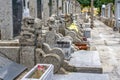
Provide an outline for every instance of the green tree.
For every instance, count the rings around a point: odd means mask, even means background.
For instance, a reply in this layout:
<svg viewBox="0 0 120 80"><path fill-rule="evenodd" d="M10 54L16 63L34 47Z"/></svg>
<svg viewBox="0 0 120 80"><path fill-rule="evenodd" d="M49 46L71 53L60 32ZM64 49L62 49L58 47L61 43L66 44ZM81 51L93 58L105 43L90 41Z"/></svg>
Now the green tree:
<svg viewBox="0 0 120 80"><path fill-rule="evenodd" d="M95 7L99 8L103 5L102 4L114 3L114 0L94 0L94 5ZM77 0L83 7L90 6L90 4L91 0Z"/></svg>

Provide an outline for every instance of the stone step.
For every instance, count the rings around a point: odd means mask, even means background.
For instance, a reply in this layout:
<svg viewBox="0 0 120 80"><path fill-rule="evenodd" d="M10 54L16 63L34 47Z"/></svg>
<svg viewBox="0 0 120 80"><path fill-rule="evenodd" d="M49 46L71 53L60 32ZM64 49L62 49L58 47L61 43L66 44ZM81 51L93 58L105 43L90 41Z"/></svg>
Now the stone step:
<svg viewBox="0 0 120 80"><path fill-rule="evenodd" d="M109 80L109 76L106 74L97 74L83 73L68 73L70 74L62 75L61 74L59 75L57 74L55 75L53 80Z"/></svg>
<svg viewBox="0 0 120 80"><path fill-rule="evenodd" d="M96 51L84 51L80 50L82 51L78 51L72 54L72 59L71 57L70 61L68 61L69 64L75 66L76 67L76 71L78 72L93 73L102 73L102 68L99 56L99 53Z"/></svg>

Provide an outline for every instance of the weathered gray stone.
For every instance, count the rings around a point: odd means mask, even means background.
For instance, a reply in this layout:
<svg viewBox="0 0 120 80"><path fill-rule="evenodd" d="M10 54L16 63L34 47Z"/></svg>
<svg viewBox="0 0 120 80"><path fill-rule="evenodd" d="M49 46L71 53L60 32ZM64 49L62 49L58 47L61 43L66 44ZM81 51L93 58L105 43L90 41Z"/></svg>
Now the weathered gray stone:
<svg viewBox="0 0 120 80"><path fill-rule="evenodd" d="M10 41L6 40L8 41L4 40L0 41L0 46L12 46L10 47L15 46L19 46L19 40L15 39L17 40L8 40Z"/></svg>
<svg viewBox="0 0 120 80"><path fill-rule="evenodd" d="M0 3L0 23L1 35L1 39L4 40L8 40L13 39L13 21L12 17L13 19L12 12L12 1L6 0L5 1L1 0L0 1L1 5Z"/></svg>
<svg viewBox="0 0 120 80"><path fill-rule="evenodd" d="M64 54L65 56L65 54L61 48L54 48L48 53L56 54L60 57L62 62L63 62L65 58Z"/></svg>
<svg viewBox="0 0 120 80"><path fill-rule="evenodd" d="M43 51L47 54L51 51L51 47L46 43L43 43L42 48Z"/></svg>
<svg viewBox="0 0 120 80"><path fill-rule="evenodd" d="M115 27L120 27L120 0L115 0L115 18L116 22Z"/></svg>
<svg viewBox="0 0 120 80"><path fill-rule="evenodd" d="M36 64L39 63L43 63L44 58L46 54L42 49L38 48L34 51L36 51L35 55L36 53Z"/></svg>
<svg viewBox="0 0 120 80"><path fill-rule="evenodd" d="M102 66L100 61L99 54L97 51L79 51L75 52L73 55L72 53L72 57L69 62L69 65L73 65L75 67L77 72L85 72L90 73L88 72L92 73L90 72L95 73L102 73Z"/></svg>
<svg viewBox="0 0 120 80"><path fill-rule="evenodd" d="M109 3L108 5L107 3L108 11L108 18L112 18L113 16L112 8L113 4L114 3Z"/></svg>
<svg viewBox="0 0 120 80"><path fill-rule="evenodd" d="M62 6L63 8L62 4L62 0L57 0L58 2L58 15L61 15L62 13Z"/></svg>
<svg viewBox="0 0 120 80"><path fill-rule="evenodd" d="M20 63L28 67L28 69L32 69L30 68L34 67L35 63L35 54L34 56L35 47L33 46L22 46L21 48L20 59Z"/></svg>
<svg viewBox="0 0 120 80"><path fill-rule="evenodd" d="M30 16L34 18L37 18L37 0L29 0L29 4L30 12Z"/></svg>
<svg viewBox="0 0 120 80"><path fill-rule="evenodd" d="M58 40L57 40L56 44L57 42L56 47L62 48L61 49L63 50L65 59L68 60L71 58L71 52L72 48L71 47L72 43L70 39L69 41L69 38L62 38Z"/></svg>
<svg viewBox="0 0 120 80"><path fill-rule="evenodd" d="M57 14L57 1L59 0L52 0L52 14Z"/></svg>
<svg viewBox="0 0 120 80"><path fill-rule="evenodd" d="M19 62L20 57L19 59L20 55L19 57L20 51L20 47L18 46L0 46L0 56L6 57L7 58L11 60L19 63Z"/></svg>
<svg viewBox="0 0 120 80"><path fill-rule="evenodd" d="M64 58L64 54L65 55L62 49L56 47L51 49L49 45L47 43L43 43L42 49L46 54L50 54L50 53L58 55L61 59L63 63Z"/></svg>
<svg viewBox="0 0 120 80"><path fill-rule="evenodd" d="M95 74L81 73L68 73L70 74L61 75L57 74L54 76L54 80L110 80L108 74Z"/></svg>
<svg viewBox="0 0 120 80"><path fill-rule="evenodd" d="M44 22L44 24L47 24L47 21L50 15L51 16L52 15L50 9L48 8L51 8L51 3L50 5L49 0L43 0L43 14L42 19Z"/></svg>
<svg viewBox="0 0 120 80"><path fill-rule="evenodd" d="M43 63L53 64L54 66L54 73L55 73L59 71L61 67L61 60L59 56L55 54L50 53L50 54L45 55L45 57Z"/></svg>
<svg viewBox="0 0 120 80"><path fill-rule="evenodd" d="M49 43L49 45L52 49L55 45L56 41L56 35L57 33L53 30L48 32L47 31L45 41L48 45Z"/></svg>

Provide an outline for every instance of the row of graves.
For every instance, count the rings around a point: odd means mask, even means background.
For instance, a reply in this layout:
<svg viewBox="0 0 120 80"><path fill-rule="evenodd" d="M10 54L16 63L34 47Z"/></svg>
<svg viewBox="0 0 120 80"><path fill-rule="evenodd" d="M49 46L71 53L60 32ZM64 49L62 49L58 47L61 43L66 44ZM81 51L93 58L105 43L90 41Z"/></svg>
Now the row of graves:
<svg viewBox="0 0 120 80"><path fill-rule="evenodd" d="M113 3L110 3L106 5L102 5L102 7L101 7L101 19L99 19L108 26L112 27L115 31L119 29L119 24L120 22L119 22L119 19L120 17L119 14L120 14L120 11L119 11L120 9L119 8L120 8L120 0L115 0L115 6L113 6ZM113 13L113 10L114 10L114 13ZM114 9L113 8L114 8Z"/></svg>
<svg viewBox="0 0 120 80"><path fill-rule="evenodd" d="M71 79L78 80L109 80L109 78L107 74L103 74L102 66L100 61L99 54L95 48L95 46L90 44L89 40L91 40L91 31L89 25L91 24L87 23L84 23L84 20L82 20L81 16L83 17L84 16L79 13L80 7L77 1L77 4L76 1L72 0L76 7L72 7L76 9L74 10L73 8L73 12L72 14L68 14L71 9L70 7L68 11L68 6L73 4L68 4L69 1L65 0L66 5L67 14L56 14L49 16L51 17L46 17L49 11L46 5L48 5L47 0L43 0L44 4L43 9L44 9L44 13L43 20L38 17L35 16L39 15L33 10L39 9L39 5L36 9L31 3L35 3L35 1L31 0L32 2L29 3L32 8L30 9L31 15L30 13L31 16L26 15L23 19L19 18L22 22L22 26L19 31L20 35L17 35L13 40L13 34L14 30L12 26L13 25L15 21L11 21L12 17L10 16L12 15L11 8L11 1L5 0L7 1L0 1L2 3L0 6L0 14L2 14L0 17L1 25L2 23L1 30L0 52L0 80L73 80ZM57 2L53 4L57 6ZM19 3L22 0L18 0ZM30 0L25 0L25 1L29 1ZM53 1L53 2L57 1L57 0ZM52 7L52 8L56 8L56 7ZM53 13L57 13L55 12L53 11ZM20 13L16 15L20 15Z"/></svg>
<svg viewBox="0 0 120 80"><path fill-rule="evenodd" d="M113 28L115 23L115 20L113 12L113 3L110 3L106 5L103 4L101 8L101 21L108 26Z"/></svg>
<svg viewBox="0 0 120 80"><path fill-rule="evenodd" d="M26 74L25 75L21 80L33 79L37 78L39 80L45 79L46 80L58 80L67 79L65 80L71 79L69 80L74 79L79 80L82 76L82 79L86 79L87 80L88 77L90 77L89 79L93 80L94 76L90 76L93 75L88 73L93 73L98 76L96 79L101 79L109 80L108 75L104 74L102 74L102 68L99 57L99 53L97 51L91 50L91 47L88 40L87 39L85 35L84 37L84 29L78 24L77 23L78 27L76 28L80 30L78 31L77 31L74 29L67 28L67 26L65 26L66 21L65 18L66 15L58 18L59 17L54 15L50 17L48 21L48 29L44 30L41 26L43 25L41 20L37 19L29 18L25 18L23 21L24 24L23 24L21 33L20 38L21 49L20 56L20 64L22 64L27 67L29 72ZM34 68L32 67L36 64L37 64ZM99 73L99 75L97 74L94 73ZM43 76L41 74L42 72ZM81 74L84 73L83 75ZM80 76L77 75L82 75Z"/></svg>

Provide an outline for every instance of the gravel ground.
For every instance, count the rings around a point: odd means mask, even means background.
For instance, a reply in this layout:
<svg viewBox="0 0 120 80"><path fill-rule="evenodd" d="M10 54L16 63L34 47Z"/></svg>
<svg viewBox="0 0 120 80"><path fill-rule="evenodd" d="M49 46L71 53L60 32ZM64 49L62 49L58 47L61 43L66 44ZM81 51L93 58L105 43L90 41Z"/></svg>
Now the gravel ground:
<svg viewBox="0 0 120 80"><path fill-rule="evenodd" d="M120 80L120 33L116 32L113 31L112 28L109 27L105 25L101 22L97 20L95 22L95 26L93 30L92 28L92 39L91 41L92 45L96 46L96 47L100 54L101 61L103 68L104 73L108 73L110 77L110 80Z"/></svg>

